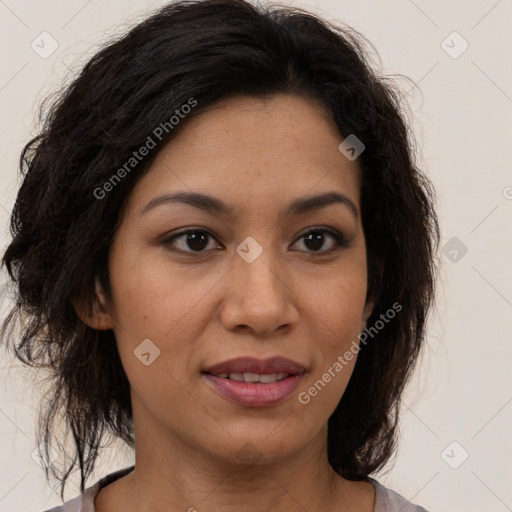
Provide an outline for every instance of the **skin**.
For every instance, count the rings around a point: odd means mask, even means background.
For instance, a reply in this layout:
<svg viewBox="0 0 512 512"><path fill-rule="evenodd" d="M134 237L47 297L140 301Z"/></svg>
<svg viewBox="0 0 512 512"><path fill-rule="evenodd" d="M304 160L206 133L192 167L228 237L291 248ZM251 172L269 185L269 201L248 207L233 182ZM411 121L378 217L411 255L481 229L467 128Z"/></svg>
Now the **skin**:
<svg viewBox="0 0 512 512"><path fill-rule="evenodd" d="M136 471L102 489L95 500L96 511L226 511L373 511L375 491L370 483L346 481L334 472L327 461L327 421L344 392L356 361L354 357L306 406L298 401L297 394L308 390L337 359L349 349L370 314L372 305L366 302L367 281L366 250L360 214L360 172L357 162L346 159L337 148L343 138L320 104L293 94L277 94L265 99L240 96L223 101L189 120L162 150L130 196L111 249L109 265L113 300L107 301L100 289L98 309L91 316L77 310L84 322L96 329L113 329L131 389L136 442ZM252 408L233 404L213 391L201 373L206 367L231 358L244 355L262 358L280 355L301 363L307 370L298 390L277 406ZM215 215L185 204L162 204L141 215L141 208L158 195L182 190L209 193L233 207L233 215ZM347 196L357 208L356 217L345 204L335 204L301 215L283 215L282 210L295 199L333 190ZM330 228L345 236L350 242L329 255L321 255L337 245L327 232L318 251L304 236L314 225ZM185 236L171 242L165 240L186 228L205 229L214 236L205 240L203 253ZM149 339L161 350L160 356L146 367L133 353L143 339ZM256 239L263 251L256 260L248 264L235 250L248 235ZM256 456L249 464L240 457L249 450Z"/></svg>

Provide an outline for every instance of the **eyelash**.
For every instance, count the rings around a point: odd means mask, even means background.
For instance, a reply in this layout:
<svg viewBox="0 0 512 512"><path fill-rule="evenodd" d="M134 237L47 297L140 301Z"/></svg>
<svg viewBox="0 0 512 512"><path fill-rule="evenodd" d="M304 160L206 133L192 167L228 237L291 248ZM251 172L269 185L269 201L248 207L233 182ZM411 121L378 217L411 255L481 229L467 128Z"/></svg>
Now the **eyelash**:
<svg viewBox="0 0 512 512"><path fill-rule="evenodd" d="M334 230L319 226L313 226L299 237L297 241L312 233L317 233L328 234L334 239L335 243L333 248L328 250L310 251L305 251L306 253L314 255L325 256L330 255L349 246L348 240L338 232ZM175 234L169 238L165 239L162 243L167 246L172 245L174 241L191 233L205 233L210 237L216 240L215 236L206 229L202 228L196 228L192 229L188 229ZM207 250L197 251L187 251L180 249L172 248L173 251L190 255L201 255L207 253Z"/></svg>

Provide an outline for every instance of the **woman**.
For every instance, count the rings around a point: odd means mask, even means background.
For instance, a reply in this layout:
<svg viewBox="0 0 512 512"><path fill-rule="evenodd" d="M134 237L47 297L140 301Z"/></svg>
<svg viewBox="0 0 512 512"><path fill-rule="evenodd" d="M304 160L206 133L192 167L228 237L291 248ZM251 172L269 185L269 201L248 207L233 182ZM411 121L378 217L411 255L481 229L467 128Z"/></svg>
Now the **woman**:
<svg viewBox="0 0 512 512"><path fill-rule="evenodd" d="M401 111L398 92L370 69L360 34L327 23L299 9L254 6L242 0L173 2L97 53L49 110L43 131L24 148L21 162L24 176L12 217L12 240L2 259L18 290L16 305L4 324L3 337L12 339L17 318L27 317L15 353L25 363L48 369L54 377L39 429L47 469L64 483L74 467L80 469L82 494L55 511L261 510L290 511L423 511L369 476L384 466L394 451L400 398L424 342L426 317L433 299L438 228L430 182L415 166L412 136ZM111 474L86 489L105 434L118 437L135 449L135 465ZM50 448L59 442L53 432L62 413L75 449L62 469L50 460Z"/></svg>

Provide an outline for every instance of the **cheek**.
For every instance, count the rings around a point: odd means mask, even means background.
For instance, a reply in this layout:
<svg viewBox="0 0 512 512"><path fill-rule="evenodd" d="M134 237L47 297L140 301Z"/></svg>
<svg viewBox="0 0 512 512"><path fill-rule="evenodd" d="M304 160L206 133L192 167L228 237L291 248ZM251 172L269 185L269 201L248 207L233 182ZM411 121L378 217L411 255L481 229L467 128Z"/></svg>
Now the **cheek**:
<svg viewBox="0 0 512 512"><path fill-rule="evenodd" d="M314 417L324 418L332 413L343 395L352 374L356 362L359 349L359 335L362 329L362 317L366 296L366 267L355 264L350 269L346 268L341 272L334 272L331 279L325 280L322 287L311 287L305 302L307 310L303 313L311 318L311 339L315 341L311 347L314 366L303 387L299 402L310 410Z"/></svg>
<svg viewBox="0 0 512 512"><path fill-rule="evenodd" d="M362 329L362 317L365 305L366 293L366 275L365 271L347 273L339 273L339 276L324 281L321 287L317 286L310 286L304 301L305 306L316 325L317 332L313 339L321 340L319 347L326 351L341 350L355 338L355 340Z"/></svg>
<svg viewBox="0 0 512 512"><path fill-rule="evenodd" d="M201 275L200 270L189 267L185 269L175 264L170 264L164 254L155 251L143 253L125 243L122 250L114 247L111 253L110 261L114 316L121 326L142 338L173 340L172 336L165 336L174 331L179 331L186 322L181 321L186 318L196 317L201 304L210 289L214 287L220 278L213 273ZM123 244L120 240L119 248ZM192 325L199 325L196 321Z"/></svg>
<svg viewBox="0 0 512 512"><path fill-rule="evenodd" d="M176 265L170 265L165 255L155 251L143 253L126 243L112 247L110 262L110 275L113 299L114 330L122 363L134 392L150 402L154 399L158 404L163 395L152 397L155 389L172 391L173 400L180 401L182 386L189 379L190 361L197 352L197 343L212 317L207 310L208 302L205 298L223 276L212 272L207 274L189 266L186 271Z"/></svg>

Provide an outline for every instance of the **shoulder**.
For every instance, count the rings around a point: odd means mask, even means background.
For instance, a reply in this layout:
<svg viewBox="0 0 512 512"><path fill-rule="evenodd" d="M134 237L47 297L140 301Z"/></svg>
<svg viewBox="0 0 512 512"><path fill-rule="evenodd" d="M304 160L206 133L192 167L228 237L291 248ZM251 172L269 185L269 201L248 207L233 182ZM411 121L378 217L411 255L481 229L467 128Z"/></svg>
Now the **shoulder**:
<svg viewBox="0 0 512 512"><path fill-rule="evenodd" d="M66 502L61 505L45 511L43 512L94 512L94 500L101 487L99 481L92 486L84 490L84 492L72 499Z"/></svg>
<svg viewBox="0 0 512 512"><path fill-rule="evenodd" d="M95 485L85 490L83 493L59 506L43 511L46 512L94 512L94 499L99 489L95 489L96 485Z"/></svg>
<svg viewBox="0 0 512 512"><path fill-rule="evenodd" d="M375 507L374 512L429 512L421 506L412 503L399 494L392 490L385 487L377 481L371 478L367 479L375 486Z"/></svg>
<svg viewBox="0 0 512 512"><path fill-rule="evenodd" d="M133 466L113 472L107 475L99 480L93 485L85 489L81 494L59 506L43 511L44 512L95 512L94 507L94 501L100 490L104 487L132 471L135 467Z"/></svg>

